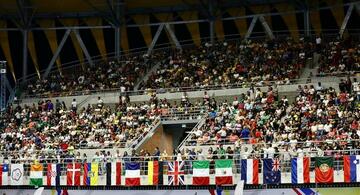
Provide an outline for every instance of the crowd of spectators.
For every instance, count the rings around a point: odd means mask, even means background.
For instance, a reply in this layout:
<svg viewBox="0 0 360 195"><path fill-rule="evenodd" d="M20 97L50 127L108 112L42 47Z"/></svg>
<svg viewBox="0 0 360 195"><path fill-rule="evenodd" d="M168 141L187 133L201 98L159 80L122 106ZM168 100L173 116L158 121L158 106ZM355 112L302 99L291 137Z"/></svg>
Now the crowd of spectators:
<svg viewBox="0 0 360 195"><path fill-rule="evenodd" d="M257 41L245 40L237 42L219 42L213 45L206 43L196 48L184 50L171 55L161 64L160 68L149 77L149 79L140 85L140 89L184 88L189 87L205 88L208 86L225 86L229 85L250 86L249 83L254 83L258 86L268 85L270 81L276 81L277 84L285 84L289 83L291 79L297 79L301 73L301 69L305 66L305 61L306 55L310 54L315 48L310 42L302 41L296 42L290 39L264 42L265 41Z"/></svg>
<svg viewBox="0 0 360 195"><path fill-rule="evenodd" d="M138 104L130 103L128 97L120 97L117 105L105 105L100 96L96 105L89 105L80 109L75 98L68 108L64 102L57 101L53 103L49 100L43 101L39 101L37 105L27 106L22 107L18 106L9 106L4 114L2 112L0 123L1 138L0 143L0 151L9 153L16 159L28 158L36 156L40 158L48 158L49 153L53 157L57 155L66 158L70 155L74 156L76 149L83 148L93 148L97 149L106 148L130 148L136 145L147 133L151 128L159 120L159 116L172 116L176 119L180 115L191 113L194 108L192 104L186 99L180 103L171 103L164 99L159 99L154 95L150 101ZM192 117L201 117L201 115L195 115Z"/></svg>
<svg viewBox="0 0 360 195"><path fill-rule="evenodd" d="M354 72L358 73L360 70L360 46L359 42L354 41L354 40L350 38L348 39L331 41L325 44L320 44L323 46L319 51L320 56L319 63L318 73L320 76L324 75L328 75L341 74L345 72Z"/></svg>
<svg viewBox="0 0 360 195"><path fill-rule="evenodd" d="M133 91L135 85L139 84L138 90L189 87L204 87L214 85L227 85L234 84L248 86L249 83L255 83L259 86L268 84L269 81L275 81L279 84L285 84L290 82L289 80L298 78L302 68L304 67L306 55L310 55L315 48L314 44L303 40L294 42L291 38L286 40L260 41L241 40L230 42L218 42L213 45L205 43L198 47L193 47L178 51L171 50L155 52L149 56L147 55L126 57L126 60L118 61L111 61L98 65L74 69L65 70L61 73L54 72L44 79L39 79L35 81L31 81L25 88L25 94L32 96L61 96L84 94L88 94L95 90L117 89L122 92L127 91ZM156 64L160 64L160 67L154 72L150 76L146 81L142 80L146 73Z"/></svg>
<svg viewBox="0 0 360 195"><path fill-rule="evenodd" d="M360 148L359 142L360 130L359 124L360 114L359 82L355 79L348 78L346 82L339 83L340 92L331 87L327 88L323 88L320 82L317 86L299 85L298 90L298 94L291 104L286 96L280 97L277 96L276 89L269 88L267 92L263 92L259 89L250 89L247 94L242 94L231 103L224 102L219 104L210 101L210 105L215 105L209 113L206 119L206 123L192 132L190 139L185 142L186 146L215 145L223 144L231 146L235 149L245 145L250 146L249 151L242 151L243 158L256 157L273 157L276 155L289 160L290 157L307 155L311 157L329 155L340 155L345 153L354 152L359 153L359 151L354 151Z"/></svg>
<svg viewBox="0 0 360 195"><path fill-rule="evenodd" d="M84 67L79 70L74 71L73 69L65 70L63 74L54 73L50 74L48 78L44 79L39 79L34 82L32 80L26 87L26 91L27 95L46 96L63 96L89 94L95 90L99 90L116 89L122 92L133 90L135 85L157 61L162 59L164 54L159 52L150 56L146 55L138 56L129 56L126 60L116 61L110 61L99 65Z"/></svg>

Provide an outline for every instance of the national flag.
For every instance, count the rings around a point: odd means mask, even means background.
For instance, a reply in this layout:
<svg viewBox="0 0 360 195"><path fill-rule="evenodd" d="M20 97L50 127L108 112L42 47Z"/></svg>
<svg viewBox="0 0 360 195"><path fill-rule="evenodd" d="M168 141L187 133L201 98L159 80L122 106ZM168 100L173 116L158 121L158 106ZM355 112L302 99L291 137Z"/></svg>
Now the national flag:
<svg viewBox="0 0 360 195"><path fill-rule="evenodd" d="M148 185L155 185L159 184L159 161L149 161L148 164Z"/></svg>
<svg viewBox="0 0 360 195"><path fill-rule="evenodd" d="M200 160L202 161L194 161L192 165L193 169L192 184L195 185L209 185L210 183L210 171L209 166L210 168L210 162L205 160Z"/></svg>
<svg viewBox="0 0 360 195"><path fill-rule="evenodd" d="M258 173L259 167L259 160L257 159L242 159L241 162L241 180L245 180L243 181L247 184L258 184L259 182L259 175L258 177L259 171Z"/></svg>
<svg viewBox="0 0 360 195"><path fill-rule="evenodd" d="M72 186L80 186L80 174L81 164L79 163L69 163L67 166L67 185Z"/></svg>
<svg viewBox="0 0 360 195"><path fill-rule="evenodd" d="M2 186L9 185L8 181L9 179L8 175L9 173L9 165L7 164L1 164L0 167L0 185Z"/></svg>
<svg viewBox="0 0 360 195"><path fill-rule="evenodd" d="M297 184L310 183L310 158L308 157L301 157L297 158L292 158L291 161L291 170L292 182L293 184Z"/></svg>
<svg viewBox="0 0 360 195"><path fill-rule="evenodd" d="M185 175L184 168L185 162L183 161L175 161L171 162L168 162L168 185L185 185L184 178L184 173Z"/></svg>
<svg viewBox="0 0 360 195"><path fill-rule="evenodd" d="M59 186L60 184L60 164L54 164L51 163L47 164L47 185L50 186Z"/></svg>
<svg viewBox="0 0 360 195"><path fill-rule="evenodd" d="M296 194L297 195L319 195L319 192L318 194L317 190L309 188L292 188L293 190Z"/></svg>
<svg viewBox="0 0 360 195"><path fill-rule="evenodd" d="M107 177L106 182L107 180L106 185L121 185L121 175L122 171L121 166L121 162L111 162L106 164L106 175Z"/></svg>
<svg viewBox="0 0 360 195"><path fill-rule="evenodd" d="M139 186L140 184L140 163L136 162L126 162L125 165L125 185L128 186Z"/></svg>
<svg viewBox="0 0 360 195"><path fill-rule="evenodd" d="M334 161L333 157L317 157L315 161L315 182L318 183L333 183L334 179L334 172L333 167Z"/></svg>
<svg viewBox="0 0 360 195"><path fill-rule="evenodd" d="M97 163L84 163L83 183L83 185L87 186L91 186L98 185L99 166L99 164Z"/></svg>
<svg viewBox="0 0 360 195"><path fill-rule="evenodd" d="M223 159L225 160L216 160L215 163L215 184L218 185L229 184L233 184L233 178L232 165L233 161L231 160L227 160Z"/></svg>
<svg viewBox="0 0 360 195"><path fill-rule="evenodd" d="M42 164L36 163L37 164L32 164L30 168L30 185L38 186L42 186L43 184L43 168Z"/></svg>
<svg viewBox="0 0 360 195"><path fill-rule="evenodd" d="M224 189L217 187L219 188L213 189L209 189L210 195L229 195L231 194L229 190L222 190Z"/></svg>
<svg viewBox="0 0 360 195"><path fill-rule="evenodd" d="M281 180L280 161L276 158L274 159L263 159L263 183L266 184L279 184Z"/></svg>
<svg viewBox="0 0 360 195"><path fill-rule="evenodd" d="M11 185L23 185L24 173L24 169L23 164L11 164Z"/></svg>
<svg viewBox="0 0 360 195"><path fill-rule="evenodd" d="M351 182L360 182L360 155L352 155L350 156L344 156L344 181L348 183Z"/></svg>

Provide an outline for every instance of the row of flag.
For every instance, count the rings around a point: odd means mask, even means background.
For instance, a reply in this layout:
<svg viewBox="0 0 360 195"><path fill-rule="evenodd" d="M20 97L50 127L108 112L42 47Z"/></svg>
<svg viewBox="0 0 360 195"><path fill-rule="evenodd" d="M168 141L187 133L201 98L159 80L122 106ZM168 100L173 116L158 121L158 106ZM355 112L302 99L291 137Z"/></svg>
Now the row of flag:
<svg viewBox="0 0 360 195"><path fill-rule="evenodd" d="M299 184L310 183L310 157L302 157L300 158L291 158L291 183L295 184ZM334 157L316 157L315 160L315 183L334 183ZM263 159L263 184L281 184L281 174L280 161L277 159ZM351 182L360 182L360 155L353 155L351 156L344 156L344 182L350 183ZM244 159L241 163L241 179L245 181L246 184L259 184L259 159Z"/></svg>
<svg viewBox="0 0 360 195"><path fill-rule="evenodd" d="M151 185L185 185L185 161L162 162L158 161L148 161L146 173L148 180L145 185L141 183L140 166L140 162L126 162L123 164L119 162L106 163L106 185L124 185L128 186ZM98 185L99 179L99 163L72 163L67 165L66 170L66 184L70 186L87 186ZM29 185L40 186L44 185L51 186L60 186L60 164L47 164L46 183L43 183L44 179L43 174L43 164L32 164L30 170ZM291 158L291 182L295 184L310 183L310 157ZM334 159L331 157L319 157L315 159L315 183L334 183ZM11 185L24 185L24 168L23 164L11 164L10 179L9 176L9 164L2 164L0 167L0 185ZM262 159L263 171L263 184L277 184L281 183L281 164L279 159ZM224 160L215 160L215 184L219 185L234 184L233 177L233 160ZM244 180L246 184L259 184L259 175L260 159L241 159L241 180ZM210 161L201 160L199 161L193 161L191 165L192 169L192 185L210 185ZM344 182L360 182L360 155L344 156ZM164 183L163 178L163 169L165 162L168 168L167 173L168 182ZM122 183L122 177L124 177L125 184ZM81 177L83 178L81 183Z"/></svg>

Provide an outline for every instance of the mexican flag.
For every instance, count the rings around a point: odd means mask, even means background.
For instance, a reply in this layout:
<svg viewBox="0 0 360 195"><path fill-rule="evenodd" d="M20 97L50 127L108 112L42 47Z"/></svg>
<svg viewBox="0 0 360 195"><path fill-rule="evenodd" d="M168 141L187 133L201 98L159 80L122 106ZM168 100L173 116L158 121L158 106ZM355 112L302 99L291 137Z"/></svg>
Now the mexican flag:
<svg viewBox="0 0 360 195"><path fill-rule="evenodd" d="M315 161L315 182L318 183L333 183L334 179L334 168L333 170L334 159L331 157L317 157Z"/></svg>
<svg viewBox="0 0 360 195"><path fill-rule="evenodd" d="M204 161L194 161L193 164L193 179L192 184L195 185L209 185L209 163L210 165L209 161L202 160Z"/></svg>
<svg viewBox="0 0 360 195"><path fill-rule="evenodd" d="M42 186L43 184L43 166L40 164L33 164L32 166L31 164L30 175L30 185L38 186Z"/></svg>
<svg viewBox="0 0 360 195"><path fill-rule="evenodd" d="M233 184L233 180L232 165L232 160L216 160L215 163L215 183L216 185L229 184Z"/></svg>

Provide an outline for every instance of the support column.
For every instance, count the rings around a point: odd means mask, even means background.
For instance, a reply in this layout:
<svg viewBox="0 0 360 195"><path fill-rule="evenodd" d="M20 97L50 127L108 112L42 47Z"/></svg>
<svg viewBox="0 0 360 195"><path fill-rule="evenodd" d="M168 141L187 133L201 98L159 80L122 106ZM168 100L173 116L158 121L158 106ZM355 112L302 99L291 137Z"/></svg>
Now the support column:
<svg viewBox="0 0 360 195"><path fill-rule="evenodd" d="M28 63L27 65L28 59L28 54L27 50L28 46L28 31L29 30L25 29L23 31L22 29L23 37L23 52L22 50L23 58L23 73L22 78L23 76L23 82L26 82L26 79L28 71Z"/></svg>
<svg viewBox="0 0 360 195"><path fill-rule="evenodd" d="M308 9L305 9L304 14L304 35L307 37L311 36L310 29L310 16L309 16L310 14Z"/></svg>
<svg viewBox="0 0 360 195"><path fill-rule="evenodd" d="M94 66L94 64L88 51L80 35L80 34L77 29L74 29L74 32L77 39L81 48L82 48L83 53L84 53L86 58L87 58L88 61L91 66Z"/></svg>
<svg viewBox="0 0 360 195"><path fill-rule="evenodd" d="M164 26L164 24L161 24L158 28L156 33L153 38L151 44L148 49L147 54L150 55L160 35L162 30L163 30Z"/></svg>
<svg viewBox="0 0 360 195"><path fill-rule="evenodd" d="M54 55L51 60L43 76L44 79L46 79L52 69L54 64L60 53L66 41L70 34L71 30L72 29L67 29L67 30L64 35L57 49L54 54Z"/></svg>
<svg viewBox="0 0 360 195"><path fill-rule="evenodd" d="M182 49L180 44L177 38L170 25L168 23L166 24L165 25L166 29L170 36L177 49L181 49L180 50Z"/></svg>
<svg viewBox="0 0 360 195"><path fill-rule="evenodd" d="M246 33L244 38L247 39L250 37L253 30L257 21L258 17L257 15L255 16L254 16L247 32L248 33Z"/></svg>
<svg viewBox="0 0 360 195"><path fill-rule="evenodd" d="M274 39L275 38L272 31L270 27L267 23L264 17L265 16L260 16L259 19L266 33L269 37L270 39Z"/></svg>
<svg viewBox="0 0 360 195"><path fill-rule="evenodd" d="M215 19L213 13L213 0L209 0L209 14L210 12L209 20L210 40L211 44L214 45L215 41Z"/></svg>
<svg viewBox="0 0 360 195"><path fill-rule="evenodd" d="M121 24L117 24L115 27L115 55L117 59L120 59L121 53ZM121 21L121 13L122 15L121 6L121 0L117 0L119 1L116 1L115 10L115 16L117 21Z"/></svg>
<svg viewBox="0 0 360 195"><path fill-rule="evenodd" d="M120 58L121 54L121 37L120 39L121 35L121 30L120 25L119 27L115 27L115 54L116 58Z"/></svg>
<svg viewBox="0 0 360 195"><path fill-rule="evenodd" d="M351 4L348 9L343 21L339 32L340 37L343 37L343 35L345 31L346 27L351 16L352 12L354 8L354 4Z"/></svg>
<svg viewBox="0 0 360 195"><path fill-rule="evenodd" d="M1 111L6 108L6 91L7 93L6 86L7 88L6 84L9 82L7 82L6 71L6 61L0 61L0 111Z"/></svg>

